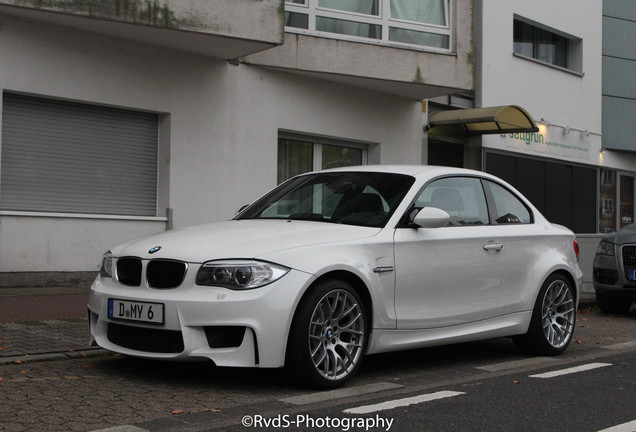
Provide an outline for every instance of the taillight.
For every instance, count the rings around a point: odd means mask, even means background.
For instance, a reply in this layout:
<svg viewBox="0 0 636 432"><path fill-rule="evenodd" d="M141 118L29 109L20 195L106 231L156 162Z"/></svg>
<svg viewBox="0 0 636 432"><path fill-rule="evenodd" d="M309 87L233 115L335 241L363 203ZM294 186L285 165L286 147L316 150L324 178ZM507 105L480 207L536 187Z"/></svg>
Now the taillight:
<svg viewBox="0 0 636 432"><path fill-rule="evenodd" d="M577 261L577 264L579 261L579 255L580 253L578 241L575 239L573 243L573 246Z"/></svg>

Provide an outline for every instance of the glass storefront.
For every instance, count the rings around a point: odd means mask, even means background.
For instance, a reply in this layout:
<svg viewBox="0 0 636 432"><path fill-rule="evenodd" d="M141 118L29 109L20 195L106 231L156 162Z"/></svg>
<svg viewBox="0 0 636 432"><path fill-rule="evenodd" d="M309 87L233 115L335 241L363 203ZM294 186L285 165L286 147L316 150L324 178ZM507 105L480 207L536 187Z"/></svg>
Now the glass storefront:
<svg viewBox="0 0 636 432"><path fill-rule="evenodd" d="M620 173L615 170L601 168L600 173L599 196L599 233L608 233L613 232L634 222L634 176Z"/></svg>
<svg viewBox="0 0 636 432"><path fill-rule="evenodd" d="M608 169L600 169L600 176L599 199L599 233L608 233L616 231L616 213L617 191L616 171Z"/></svg>
<svg viewBox="0 0 636 432"><path fill-rule="evenodd" d="M619 228L622 228L634 222L634 177L630 176L622 175L620 177L620 207Z"/></svg>
<svg viewBox="0 0 636 432"><path fill-rule="evenodd" d="M566 226L576 233L596 233L597 227L596 210L597 206L596 197L598 169L586 166L563 163L548 159L519 157L508 154L491 153L486 154L486 171L501 178L509 183L527 197L549 221Z"/></svg>

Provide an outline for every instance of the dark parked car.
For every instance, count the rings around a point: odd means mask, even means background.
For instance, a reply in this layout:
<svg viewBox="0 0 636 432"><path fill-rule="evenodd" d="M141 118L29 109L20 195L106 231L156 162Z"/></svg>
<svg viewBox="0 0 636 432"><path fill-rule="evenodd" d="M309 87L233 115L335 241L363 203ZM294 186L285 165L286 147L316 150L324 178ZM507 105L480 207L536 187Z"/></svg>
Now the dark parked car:
<svg viewBox="0 0 636 432"><path fill-rule="evenodd" d="M636 298L636 224L631 224L605 237L599 244L594 261L593 274L594 278L593 282L598 306L603 313L627 313Z"/></svg>

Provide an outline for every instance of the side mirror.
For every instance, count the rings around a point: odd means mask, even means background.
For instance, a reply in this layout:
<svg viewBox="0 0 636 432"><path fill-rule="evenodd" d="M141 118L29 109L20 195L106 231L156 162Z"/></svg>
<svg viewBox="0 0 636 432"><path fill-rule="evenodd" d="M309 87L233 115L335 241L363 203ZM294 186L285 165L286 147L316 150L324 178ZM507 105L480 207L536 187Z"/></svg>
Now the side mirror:
<svg viewBox="0 0 636 432"><path fill-rule="evenodd" d="M412 223L413 223L419 227L426 228L440 228L446 226L450 220L450 215L445 211L441 209L433 207L425 207L415 214L412 219Z"/></svg>
<svg viewBox="0 0 636 432"><path fill-rule="evenodd" d="M239 214L248 207L249 207L249 204L247 204L242 206L236 211L235 216Z"/></svg>

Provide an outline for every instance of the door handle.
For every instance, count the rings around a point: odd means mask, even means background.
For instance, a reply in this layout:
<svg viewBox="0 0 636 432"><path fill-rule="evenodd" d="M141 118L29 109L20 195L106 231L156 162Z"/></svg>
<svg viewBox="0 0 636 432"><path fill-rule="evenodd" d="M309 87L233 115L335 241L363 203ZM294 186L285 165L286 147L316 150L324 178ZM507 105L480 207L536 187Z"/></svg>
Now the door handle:
<svg viewBox="0 0 636 432"><path fill-rule="evenodd" d="M483 249L486 251L498 251L503 249L504 245L500 243L489 243L485 245L484 244Z"/></svg>

